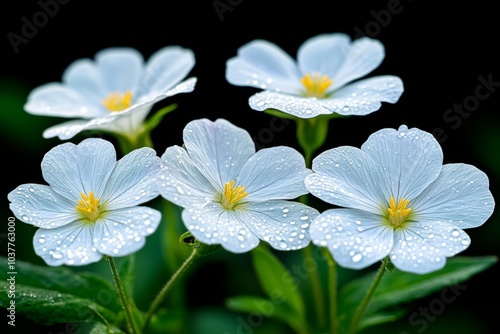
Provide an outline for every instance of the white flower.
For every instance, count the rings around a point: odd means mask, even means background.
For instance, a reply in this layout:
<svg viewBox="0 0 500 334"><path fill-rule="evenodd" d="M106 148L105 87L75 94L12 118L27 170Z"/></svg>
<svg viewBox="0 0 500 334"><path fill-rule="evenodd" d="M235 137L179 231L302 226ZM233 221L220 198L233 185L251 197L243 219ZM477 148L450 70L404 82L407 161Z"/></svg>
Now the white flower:
<svg viewBox="0 0 500 334"><path fill-rule="evenodd" d="M342 266L355 269L364 268L388 256L396 267L404 271L422 274L443 268L446 259L466 249L470 243L470 239L463 229L481 226L490 216L494 208L494 200L490 191L488 177L472 165L457 163L444 165L441 147L431 134L415 128L409 129L405 125L397 129L384 129L372 134L360 149L344 146L325 151L313 160L313 173L305 178L306 188L315 196L327 202L346 208L330 209L322 213L311 225L310 233L314 244L328 247L336 260Z"/></svg>
<svg viewBox="0 0 500 334"><path fill-rule="evenodd" d="M54 126L44 131L43 138L51 138L57 136L61 139L69 139L84 130L99 129L134 138L141 129L142 124L154 103L172 95L193 91L197 78L191 78L181 82L187 75L195 64L195 59L191 50L175 46L167 46L154 53L145 65L142 55L133 48L108 48L97 53L94 61L87 59L81 59L74 62L63 72L62 83L48 83L34 89L29 95L28 100L24 107L27 112L36 115L61 117L77 119Z"/></svg>
<svg viewBox="0 0 500 334"><path fill-rule="evenodd" d="M294 250L307 246L310 241L308 230L310 223L318 214L316 210L298 202L288 201L306 193L304 177L312 172L305 167L305 162L300 153L293 149L285 146L263 149L255 153L255 145L247 132L225 120L219 119L214 122L204 119L189 122L183 132L184 147L174 146L167 148L162 157L162 171L158 183L161 196L170 201L184 208L182 218L187 229L201 242L207 244L221 244L225 249L235 253L245 252L257 247L260 238L278 250Z"/></svg>
<svg viewBox="0 0 500 334"><path fill-rule="evenodd" d="M38 227L33 241L36 254L42 257L49 266L66 265L83 265L99 261L103 254L111 256L124 256L139 250L145 244L145 236L152 234L156 230L162 215L156 210L146 207L136 206L159 196L155 181L160 167L160 159L152 148L142 148L132 151L117 162L114 146L105 140L92 138L84 140L80 144L66 143L53 148L45 155L41 164L43 176L49 185L31 184L23 184L8 194L11 210L19 220Z"/></svg>
<svg viewBox="0 0 500 334"><path fill-rule="evenodd" d="M342 115L366 115L381 108L381 102L396 103L403 91L403 84L399 77L388 75L374 77L360 81L353 82L369 73L379 66L385 56L383 45L378 41L365 37L352 41L348 35L339 33L319 35L309 39L299 48L296 62L275 44L262 40L255 40L241 47L237 56L228 60L226 66L226 78L232 85L256 87L265 90L250 97L249 102L251 108L260 111L267 109L275 109L302 118L311 118L319 115L336 113Z"/></svg>

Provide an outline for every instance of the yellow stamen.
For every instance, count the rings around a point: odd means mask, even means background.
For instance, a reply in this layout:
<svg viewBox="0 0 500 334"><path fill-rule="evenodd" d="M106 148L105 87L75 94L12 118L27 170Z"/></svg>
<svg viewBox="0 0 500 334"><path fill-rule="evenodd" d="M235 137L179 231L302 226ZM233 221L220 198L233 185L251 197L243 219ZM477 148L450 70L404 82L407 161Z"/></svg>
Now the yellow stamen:
<svg viewBox="0 0 500 334"><path fill-rule="evenodd" d="M102 102L106 108L112 112L115 112L124 110L128 108L132 105L132 93L131 91L127 91L123 94L119 92L111 93L106 97L106 98L102 100Z"/></svg>
<svg viewBox="0 0 500 334"><path fill-rule="evenodd" d="M222 206L228 210L232 210L242 202L239 202L249 194L245 191L245 186L240 185L236 187L234 185L236 181L232 180L225 183L223 192L221 195L220 204L221 202Z"/></svg>
<svg viewBox="0 0 500 334"><path fill-rule="evenodd" d="M300 80L303 85L306 89L304 95L309 97L324 98L326 95L326 90L330 87L333 82L333 80L326 75L321 76L321 75L317 73L313 73L312 75L307 74L303 77Z"/></svg>
<svg viewBox="0 0 500 334"><path fill-rule="evenodd" d="M77 212L81 213L82 218L91 222L95 222L101 215L101 207L99 204L99 199L95 198L93 192L89 192L88 197L85 193L80 193L81 197L78 201L78 205L76 207Z"/></svg>
<svg viewBox="0 0 500 334"><path fill-rule="evenodd" d="M408 216L413 209L407 207L410 201L407 199L399 199L398 203L396 204L394 197L391 197L389 201L389 206L387 209L387 218L390 223L393 227L401 227L404 223L408 221Z"/></svg>

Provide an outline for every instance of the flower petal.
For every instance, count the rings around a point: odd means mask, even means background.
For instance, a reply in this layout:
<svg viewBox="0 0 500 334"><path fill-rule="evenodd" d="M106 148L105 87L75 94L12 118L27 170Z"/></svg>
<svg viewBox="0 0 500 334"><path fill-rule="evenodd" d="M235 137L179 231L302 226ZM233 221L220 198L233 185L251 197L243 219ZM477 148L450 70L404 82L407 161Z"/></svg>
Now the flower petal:
<svg viewBox="0 0 500 334"><path fill-rule="evenodd" d="M76 145L72 143L65 143L57 146L50 150L44 157L41 164L43 177L47 181L54 191L70 200L74 200L76 206L77 200L81 198L81 193L89 194L89 192L93 192L96 198L101 198L106 183L116 162L116 155L114 147L111 143L105 140L96 138L89 138Z"/></svg>
<svg viewBox="0 0 500 334"><path fill-rule="evenodd" d="M104 109L93 100L84 95L72 88L64 86L59 83L47 83L32 90L29 95L27 103L23 107L29 113L34 115L63 117L68 117L90 118L104 115Z"/></svg>
<svg viewBox="0 0 500 334"><path fill-rule="evenodd" d="M119 48L108 48L100 51L96 54L95 58L99 72L100 72L107 94L116 92L123 93L130 90L131 91L138 85L143 73L143 56L136 50L131 48L121 47ZM102 98L106 98L106 96L102 96Z"/></svg>
<svg viewBox="0 0 500 334"><path fill-rule="evenodd" d="M294 60L280 48L274 44L263 40L254 40L239 48L237 56L228 60L226 64L226 78L229 83L233 85L253 87L292 94L297 94L302 87L300 83L300 74Z"/></svg>
<svg viewBox="0 0 500 334"><path fill-rule="evenodd" d="M123 256L131 254L137 251L143 247L145 243L145 237L155 232L161 220L161 212L147 207L134 207L111 211L102 221L95 222L95 247L102 253L111 256Z"/></svg>
<svg viewBox="0 0 500 334"><path fill-rule="evenodd" d="M262 111L268 109L276 109L294 116L301 118L312 118L324 114L331 114L331 111L326 108L323 100L314 98L302 97L268 91L264 91L252 95L249 99L249 105L253 110Z"/></svg>
<svg viewBox="0 0 500 334"><path fill-rule="evenodd" d="M424 274L444 268L446 257L450 257L466 249L470 244L470 238L464 231L451 224L435 221L412 223L407 229L396 231L394 238L394 246L390 255L391 260L398 269L409 272L420 274Z"/></svg>
<svg viewBox="0 0 500 334"><path fill-rule="evenodd" d="M379 109L382 102L395 103L399 98L403 91L403 85L400 78L393 76L380 76L359 81L342 88L334 92L330 98L321 99L289 95L267 91L257 93L250 97L249 102L250 107L255 110L262 111L268 109L276 109L301 118L311 118L319 115L336 113L340 115L351 115L360 116L369 114Z"/></svg>
<svg viewBox="0 0 500 334"><path fill-rule="evenodd" d="M104 99L109 93L109 92L103 79L101 72L93 61L89 59L79 59L70 64L64 72L62 80L65 85L79 92L87 99L91 99L97 106L101 106L103 97Z"/></svg>
<svg viewBox="0 0 500 334"><path fill-rule="evenodd" d="M238 177L238 184L244 186L248 195L244 200L253 201L265 201L273 199L293 199L307 193L304 183L304 178L312 171L306 168L304 157L299 152L292 148L284 146L261 149L255 154L244 164Z"/></svg>
<svg viewBox="0 0 500 334"><path fill-rule="evenodd" d="M156 183L160 169L160 159L156 154L155 150L144 146L129 153L119 160L108 179L104 193L105 200L109 201L107 209L112 210L138 205L146 202L158 196L158 191Z"/></svg>
<svg viewBox="0 0 500 334"><path fill-rule="evenodd" d="M10 209L18 219L26 223L39 227L50 229L55 228L70 223L79 219L75 209L76 204L52 190L49 186L36 184L24 184L9 193L7 197L10 202Z"/></svg>
<svg viewBox="0 0 500 334"><path fill-rule="evenodd" d="M333 93L331 97L321 100L322 106L329 114L334 113L342 115L348 115L361 116L369 114L380 109L382 102L393 103L397 102L404 90L402 82L400 78L395 76L385 75L370 78L358 81L341 88Z"/></svg>
<svg viewBox="0 0 500 334"><path fill-rule="evenodd" d="M75 222L53 229L38 229L34 236L33 242L35 253L43 259L49 266L69 265L73 265L77 266L90 264L98 261L102 258L102 254L98 252L93 243L94 233L94 226L80 223L82 222Z"/></svg>
<svg viewBox="0 0 500 334"><path fill-rule="evenodd" d="M380 213L380 205L388 200L381 191L380 187L383 182L382 173L379 167L368 154L359 149L347 146L343 146L328 150L323 152L313 159L312 170L315 172L305 178L305 184L310 193L328 203L341 206L363 210L376 214Z"/></svg>
<svg viewBox="0 0 500 334"><path fill-rule="evenodd" d="M494 198L489 190L489 183L487 175L472 165L462 164L445 164L442 168L441 173L436 180L423 191L412 203L413 209L417 216L414 218L423 221L436 221L447 222L463 229L477 227L481 225L492 215L495 204Z"/></svg>
<svg viewBox="0 0 500 334"><path fill-rule="evenodd" d="M244 209L235 211L234 215L239 217L239 220L245 223L258 238L267 242L274 248L280 250L297 250L305 247L310 243L310 238L308 230L311 223L319 214L317 210L301 203L288 201L268 201L266 202L250 202L245 205Z"/></svg>
<svg viewBox="0 0 500 334"><path fill-rule="evenodd" d="M214 122L204 119L190 121L185 127L183 132L184 144L190 156L197 167L213 185L217 189L222 190L225 183L235 179L239 173L243 165L255 152L255 146L248 132L223 119L219 119Z"/></svg>
<svg viewBox="0 0 500 334"><path fill-rule="evenodd" d="M381 64L385 56L385 52L383 44L377 40L366 37L362 37L354 41L351 45L345 57L345 61L342 66L332 79L335 80L329 90L332 91L337 89L352 81L362 77L371 72Z"/></svg>
<svg viewBox="0 0 500 334"><path fill-rule="evenodd" d="M319 246L327 247L332 254L335 260L343 267L354 269L361 269L369 266L386 257L389 253L393 244L393 229L381 224L381 217L367 212L350 209L332 209L324 212L314 220L310 228L310 232L313 243Z"/></svg>
<svg viewBox="0 0 500 334"><path fill-rule="evenodd" d="M137 92L137 96L141 101L150 99L154 96L163 95L186 77L195 65L195 57L193 51L177 46L167 46L155 52L149 59L139 85Z"/></svg>
<svg viewBox="0 0 500 334"><path fill-rule="evenodd" d="M385 195L387 202L391 196L396 200L401 199L409 199L410 201L422 192L426 187L436 179L441 171L443 159L443 154L440 146L436 139L429 133L416 128L409 129L403 125L398 130L392 129L382 129L372 134L362 146L361 149L374 159L379 166L383 167L384 183L379 184ZM414 205L410 202L410 206Z"/></svg>
<svg viewBox="0 0 500 334"><path fill-rule="evenodd" d="M320 34L305 41L298 50L297 57L297 61L302 74L307 74L318 73L322 75L328 75L328 77L332 79L336 77L339 70L346 60L346 57L350 48L351 39L347 34L339 33L334 33L332 34Z"/></svg>
<svg viewBox="0 0 500 334"><path fill-rule="evenodd" d="M186 208L182 213L182 218L185 225L195 238L201 242L207 244L220 244L225 249L234 253L241 253L249 251L258 245L259 240L243 221L240 220L240 216L228 211L224 211L222 207L219 203L211 203L204 207L194 207Z"/></svg>
<svg viewBox="0 0 500 334"><path fill-rule="evenodd" d="M162 168L158 180L158 186L161 196L175 204L184 207L188 207L196 205L204 205L211 201L218 190L214 188L210 182L200 171L195 165L185 149L175 145L166 149L165 153L161 157Z"/></svg>

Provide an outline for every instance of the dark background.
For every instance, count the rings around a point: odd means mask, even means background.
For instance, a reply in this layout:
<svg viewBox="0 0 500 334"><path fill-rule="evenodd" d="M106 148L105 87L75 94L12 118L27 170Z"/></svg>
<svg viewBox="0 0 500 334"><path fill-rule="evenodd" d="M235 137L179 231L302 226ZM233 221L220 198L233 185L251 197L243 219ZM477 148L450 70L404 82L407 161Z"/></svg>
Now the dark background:
<svg viewBox="0 0 500 334"><path fill-rule="evenodd" d="M26 20L32 22L42 9L39 1L24 1L3 3L1 11L2 37L0 85L0 134L3 157L2 194L6 194L20 184L31 182L44 183L40 170L40 161L48 150L62 141L55 139L43 139L41 133L46 128L63 120L26 114L22 108L29 91L39 85L52 81L60 81L64 69L73 61L80 58L92 58L97 51L111 46L130 46L138 49L146 59L159 48L168 45L179 45L194 50L196 64L190 75L199 78L194 92L175 96L159 103L158 108L177 101L179 108L167 116L152 135L155 146L160 155L170 145L182 143L182 129L188 121L198 118L225 118L249 131L259 146L289 145L298 149L293 122L269 137L270 116L250 109L246 99L258 89L232 86L224 79L225 63L245 43L258 38L274 42L295 58L297 48L307 39L320 33L343 32L356 39L362 33L380 40L385 46L386 56L382 64L368 76L391 74L401 77L406 89L397 104L384 104L380 110L369 115L336 120L331 123L329 135L323 149L344 145L360 146L370 134L384 127L397 128L401 123L435 133L443 146L445 163L460 162L472 164L489 174L492 193L498 199L500 172L500 131L499 116L500 74L498 40L500 29L495 2L483 1L437 3L429 1L305 1L221 0L217 3L230 7L216 11L214 0L198 1L136 1L129 3L115 1L97 2L74 0L62 1L45 22L41 21L36 32L15 50L8 36L21 35ZM466 282L467 289L433 321L429 321L425 333L437 333L443 330L450 333L491 333L497 324L499 274L496 266ZM495 214L483 227L467 231L473 243L462 255L477 256L499 254L499 216ZM210 272L214 268L222 272L231 272L231 261L212 264L195 268L189 282L193 281L191 304L193 308L210 304L209 299L218 306L227 295L224 278L217 278L218 293L207 293L193 277ZM33 251L31 240L34 230L19 223L17 230L17 259L42 264ZM373 328L370 333L416 333L419 327L409 326L407 317L393 326ZM437 295L415 302L412 312L428 305ZM0 211L6 219L10 214L5 196ZM448 109L465 104L464 113L450 113ZM484 82L489 80L499 84L484 88ZM86 137L82 134L72 139L76 143ZM39 331L57 333L57 329L44 329ZM482 99L477 94L491 93Z"/></svg>

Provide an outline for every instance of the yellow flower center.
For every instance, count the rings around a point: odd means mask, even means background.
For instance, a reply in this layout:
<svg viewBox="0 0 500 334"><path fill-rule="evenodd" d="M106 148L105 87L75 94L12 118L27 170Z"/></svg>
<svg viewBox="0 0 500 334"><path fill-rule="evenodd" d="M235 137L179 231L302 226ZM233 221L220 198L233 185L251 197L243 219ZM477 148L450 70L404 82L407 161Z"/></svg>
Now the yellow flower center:
<svg viewBox="0 0 500 334"><path fill-rule="evenodd" d="M81 197L78 201L78 205L76 207L77 212L82 216L82 218L90 222L95 222L101 217L102 209L99 203L99 199L95 198L93 192L89 192L88 197L85 193L80 193Z"/></svg>
<svg viewBox="0 0 500 334"><path fill-rule="evenodd" d="M233 210L237 205L241 204L241 200L249 194L245 190L244 186L240 185L236 187L234 185L236 181L232 180L230 182L226 182L224 186L224 190L221 195L220 202L225 209L229 210Z"/></svg>
<svg viewBox="0 0 500 334"><path fill-rule="evenodd" d="M323 98L327 95L325 91L329 88L334 81L326 75L321 76L321 75L317 73L313 73L312 75L307 74L303 77L300 80L303 85L306 89L304 93L305 96L310 97Z"/></svg>
<svg viewBox="0 0 500 334"><path fill-rule="evenodd" d="M392 226L396 228L400 227L409 220L409 216L412 210L413 209L407 207L410 201L401 198L396 204L394 197L391 197L389 201L389 206L387 209L387 218L389 222Z"/></svg>
<svg viewBox="0 0 500 334"><path fill-rule="evenodd" d="M132 105L132 92L127 90L124 94L119 92L111 93L104 99L102 101L103 105L109 110L112 112L116 112L124 110L128 108Z"/></svg>

